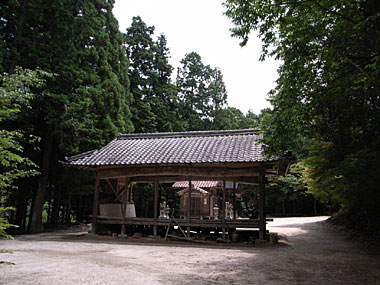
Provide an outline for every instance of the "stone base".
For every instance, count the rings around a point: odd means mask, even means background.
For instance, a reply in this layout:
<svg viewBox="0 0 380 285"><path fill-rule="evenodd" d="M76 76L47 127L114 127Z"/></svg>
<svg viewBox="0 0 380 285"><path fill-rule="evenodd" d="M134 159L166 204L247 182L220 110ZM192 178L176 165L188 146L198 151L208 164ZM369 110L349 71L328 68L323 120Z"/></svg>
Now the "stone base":
<svg viewBox="0 0 380 285"><path fill-rule="evenodd" d="M153 240L159 240L161 237L158 235L150 235L149 234L148 239Z"/></svg>
<svg viewBox="0 0 380 285"><path fill-rule="evenodd" d="M267 243L267 240L265 240L255 239L255 244L258 245L262 245Z"/></svg>

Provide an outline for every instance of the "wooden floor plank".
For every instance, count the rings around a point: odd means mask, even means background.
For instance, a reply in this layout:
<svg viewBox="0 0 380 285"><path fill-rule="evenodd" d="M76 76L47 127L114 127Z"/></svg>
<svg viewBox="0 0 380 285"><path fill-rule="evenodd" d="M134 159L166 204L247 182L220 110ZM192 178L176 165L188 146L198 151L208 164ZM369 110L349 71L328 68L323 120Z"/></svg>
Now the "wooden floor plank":
<svg viewBox="0 0 380 285"><path fill-rule="evenodd" d="M170 223L170 219L159 219L155 220L154 218L127 218L124 220L120 217L112 217L98 216L96 221L100 224L116 224L135 225L158 226L168 226ZM189 219L177 219L178 224L182 227L186 227L213 228L222 228L223 224L223 220L211 220ZM225 227L230 229L233 228L259 228L259 219L231 219L229 220L225 220ZM267 221L271 221L274 219L267 219Z"/></svg>

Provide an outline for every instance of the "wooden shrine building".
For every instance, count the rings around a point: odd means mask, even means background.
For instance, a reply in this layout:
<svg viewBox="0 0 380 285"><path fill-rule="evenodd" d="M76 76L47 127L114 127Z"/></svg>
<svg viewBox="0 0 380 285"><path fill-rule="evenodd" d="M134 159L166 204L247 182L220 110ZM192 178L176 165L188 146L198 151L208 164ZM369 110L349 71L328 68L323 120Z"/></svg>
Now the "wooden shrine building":
<svg viewBox="0 0 380 285"><path fill-rule="evenodd" d="M219 219L223 213L221 213L223 198L223 181L192 181L191 192L191 200L189 204L188 197L189 185L188 181L178 181L172 185L172 189L182 189L176 193L180 196L180 218L187 217L188 207L190 207L190 214L191 218L210 219ZM237 183L227 181L225 184L225 195L224 200L226 208L225 211L225 215L227 219L236 218L236 197ZM231 208L230 212L227 208Z"/></svg>
<svg viewBox="0 0 380 285"><path fill-rule="evenodd" d="M265 185L267 177L281 174L285 172L288 164L278 157L264 158L263 153L264 147L261 141L263 135L253 129L243 130L182 132L137 134L122 134L101 149L92 151L66 158L62 163L66 166L93 171L95 175L95 189L93 199L92 230L95 234L98 224L110 224L121 225L122 233L130 225L145 225L153 227L153 234L157 236L157 228L169 225L169 219L160 219L158 215L159 206L158 187L159 183L170 183L178 181L187 181L189 186L194 181L211 180L220 182L222 186L223 199L220 211L224 213L226 181L244 184L255 184L260 186L259 218L246 220L232 219L225 219L223 214L219 220L207 220L191 217L191 207L188 207L186 218L177 220L181 227L194 228L216 228L222 231L224 238L226 230L238 228L259 228L259 239L265 239L266 233L265 196ZM131 201L131 185L137 183L154 183L155 187L154 196L154 216L150 218L144 218L127 215L128 207ZM110 189L121 208L121 216L102 216L99 212L99 183ZM193 191L186 191L189 202Z"/></svg>

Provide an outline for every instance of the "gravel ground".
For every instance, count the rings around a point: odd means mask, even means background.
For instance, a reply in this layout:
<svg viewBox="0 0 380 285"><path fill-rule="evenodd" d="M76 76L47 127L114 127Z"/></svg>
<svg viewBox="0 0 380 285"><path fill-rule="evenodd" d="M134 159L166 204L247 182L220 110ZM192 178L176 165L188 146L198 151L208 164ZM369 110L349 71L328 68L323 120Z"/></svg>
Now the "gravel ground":
<svg viewBox="0 0 380 285"><path fill-rule="evenodd" d="M131 242L130 239L125 240L88 235L79 229L32 235L17 236L15 240L0 240L0 249L12 250L14 254L1 254L0 259L17 263L12 266L0 265L0 284L184 284L380 284L380 254L358 243L353 242L341 231L327 221L327 217L316 217L300 218L276 218L269 226L270 231L279 233L285 240L277 245L245 246L207 246L196 244L169 244Z"/></svg>

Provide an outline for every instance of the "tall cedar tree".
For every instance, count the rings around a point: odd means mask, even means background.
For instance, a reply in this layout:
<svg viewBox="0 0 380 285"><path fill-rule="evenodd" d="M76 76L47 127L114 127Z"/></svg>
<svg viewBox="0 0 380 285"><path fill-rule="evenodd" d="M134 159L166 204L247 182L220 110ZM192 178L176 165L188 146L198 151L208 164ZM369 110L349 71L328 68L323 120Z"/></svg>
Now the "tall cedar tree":
<svg viewBox="0 0 380 285"><path fill-rule="evenodd" d="M128 91L127 61L123 47L123 38L118 29L118 24L112 13L113 1L61 0L51 2L42 0L32 1L25 0L20 2L14 1L2 1L1 7L2 45L0 46L3 60L1 70L12 72L16 64L31 69L39 68L54 74L54 78L47 83L47 89L32 102L32 109L23 111L24 118L18 121L20 128L31 131L42 138L41 151L34 158L39 165L41 174L38 181L30 223L30 232L38 232L42 230L42 213L47 187L55 175L57 160L62 153L69 154L100 147L115 137L118 132L129 132L133 130L129 108L130 98Z"/></svg>
<svg viewBox="0 0 380 285"><path fill-rule="evenodd" d="M183 123L183 119L180 112L180 105L178 97L178 91L172 82L171 79L173 68L169 63L170 52L167 46L167 41L165 36L161 34L155 43L155 54L153 67L155 72L152 75L152 86L155 93L154 102L152 109L156 115L157 119L157 131L161 132L176 131L184 131Z"/></svg>
<svg viewBox="0 0 380 285"><path fill-rule="evenodd" d="M147 26L140 17L134 17L131 26L127 30L126 36L127 50L127 55L130 60L129 75L131 83L131 92L133 96L133 100L131 108L133 115L132 120L137 132L146 132L169 131L179 130L182 128L180 123L177 94L175 87L171 82L172 67L169 63L169 52L166 39L164 35L160 35L155 42L153 38L155 28L152 26Z"/></svg>
<svg viewBox="0 0 380 285"><path fill-rule="evenodd" d="M219 111L226 107L227 103L227 93L221 71L217 68L212 68L208 65L204 65L199 54L195 52L191 52L184 57L181 61L182 66L178 68L176 84L179 91L179 96L182 106L182 114L186 123L186 129L191 130L209 130L214 128L215 120Z"/></svg>

